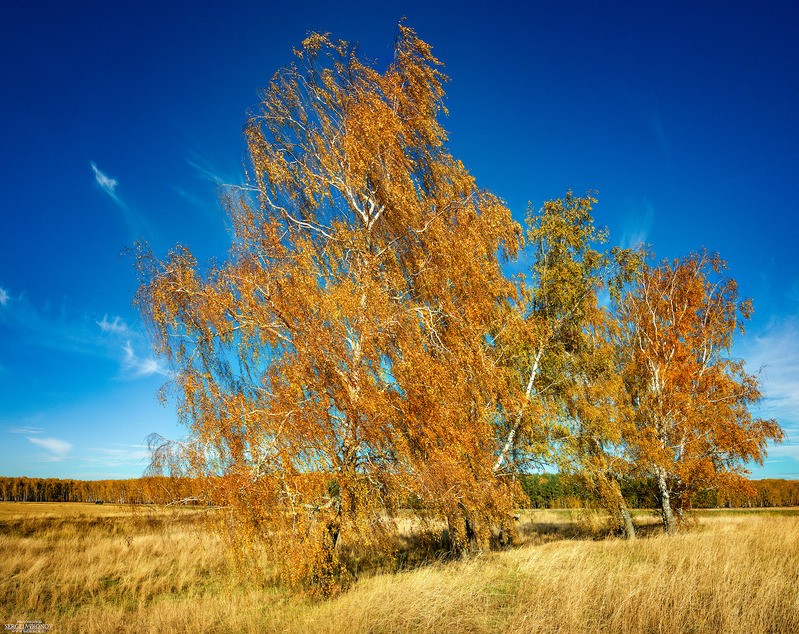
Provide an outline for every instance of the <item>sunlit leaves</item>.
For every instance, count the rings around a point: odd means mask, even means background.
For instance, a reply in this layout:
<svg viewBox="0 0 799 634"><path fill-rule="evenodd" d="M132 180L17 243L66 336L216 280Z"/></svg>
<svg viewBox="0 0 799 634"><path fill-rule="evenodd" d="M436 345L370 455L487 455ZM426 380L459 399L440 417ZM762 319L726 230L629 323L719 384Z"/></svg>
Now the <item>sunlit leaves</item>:
<svg viewBox="0 0 799 634"><path fill-rule="evenodd" d="M724 263L706 253L671 266L642 267L642 254L616 248L600 252L607 235L593 224L593 197L568 195L528 214L526 234L499 198L479 188L462 163L449 154L442 124L445 76L430 47L400 23L392 61L383 70L364 62L351 45L314 33L304 41L293 64L275 74L246 122L248 185L226 189L224 199L234 235L227 260L203 270L187 249L177 247L160 260L143 247L138 255L141 284L137 297L158 352L171 362L179 413L191 433L187 442L155 447L156 461L205 483L227 510L220 528L241 553L265 555L287 582L331 594L352 579L356 546L389 550L397 509L413 500L422 513L447 523L452 551L486 548L493 529L507 537L518 492L514 475L547 460L581 471L603 500L621 509L619 479L640 468L664 468L676 483L713 483L736 470L735 459L761 459L764 439L780 437L775 422L752 420L746 407L760 398L756 380L726 356L734 331L751 312L751 303L739 304L733 281L708 282L707 269L720 273ZM506 278L500 263L521 253L529 266L526 277ZM604 291L620 308L616 315L599 300Z"/></svg>
<svg viewBox="0 0 799 634"><path fill-rule="evenodd" d="M439 122L445 79L429 47L401 24L393 62L382 72L361 61L349 45L312 34L297 53L298 62L276 74L245 127L250 159L250 186L228 192L226 201L234 232L231 254L225 263L202 274L188 251L177 249L162 262L142 253L143 284L138 297L160 351L173 363L180 406L202 460L192 465L199 474L215 478L231 512L237 544L262 544L290 582L310 584L328 593L345 580L341 549L378 539L393 511L412 495L431 513L449 522L454 549L486 546L491 526L507 524L516 490L493 474L494 422L509 386L485 338L515 291L500 269L498 253L516 254L521 231L502 202L477 187L471 175L444 148L445 133Z"/></svg>
<svg viewBox="0 0 799 634"><path fill-rule="evenodd" d="M639 280L620 302L619 311L623 332L620 344L625 357L624 378L635 409L636 433L631 439L640 467L658 479L664 508L664 521L668 529L673 529L672 505L678 510L690 505L691 496L700 490L743 485L744 461L762 462L768 440L780 441L783 433L776 421L756 419L749 408L761 399L758 378L746 372L743 361L731 356L733 337L752 312L750 300L739 301L737 283L723 275L727 265L718 255L700 251L682 259L643 267Z"/></svg>

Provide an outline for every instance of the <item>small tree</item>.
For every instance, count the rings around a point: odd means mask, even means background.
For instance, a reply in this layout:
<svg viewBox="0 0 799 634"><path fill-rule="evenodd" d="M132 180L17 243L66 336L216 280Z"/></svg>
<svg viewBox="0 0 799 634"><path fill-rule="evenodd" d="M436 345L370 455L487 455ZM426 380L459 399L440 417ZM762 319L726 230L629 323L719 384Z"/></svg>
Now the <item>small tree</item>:
<svg viewBox="0 0 799 634"><path fill-rule="evenodd" d="M583 332L596 306L596 295L603 282L602 277L606 259L593 247L605 241L606 233L594 227L591 209L596 200L590 196L577 198L569 191L564 198L546 202L537 213L530 207L527 217L526 249L531 261L529 275L518 275L517 300L504 315L504 319L495 329L494 340L501 360L508 373L515 398L506 409L506 413L497 426L498 454L494 464L494 471L512 471L526 468L530 459L536 461L551 455L552 425L562 413L562 400L557 389L566 379L568 358L579 347Z"/></svg>
<svg viewBox="0 0 799 634"><path fill-rule="evenodd" d="M663 525L671 533L676 527L675 514L690 506L691 496L702 489L747 487L743 463L752 460L762 464L768 440L780 442L784 435L776 421L755 418L749 408L761 399L758 378L746 372L744 362L731 356L733 337L752 313L751 300L739 301L736 281L722 275L727 264L717 255L701 251L685 258L642 268L639 281L621 300L618 311L623 330L621 344L625 357L624 379L635 411L636 431L631 440L639 466L654 477L659 488Z"/></svg>
<svg viewBox="0 0 799 634"><path fill-rule="evenodd" d="M628 440L634 433L634 423L628 397L619 369L618 358L614 344L618 325L607 310L596 307L579 343L568 360L568 375L559 390L563 403L563 412L556 442L560 448L559 461L563 468L577 473L588 490L601 505L608 510L628 539L635 539L635 528L632 517L621 489L621 482L635 471Z"/></svg>
<svg viewBox="0 0 799 634"><path fill-rule="evenodd" d="M562 199L549 201L536 213L528 213L527 247L532 259L529 277L520 277L519 300L500 338L521 403L500 428L502 445L494 468L525 469L528 460L548 459L567 471L579 473L594 495L617 517L627 536L634 537L634 525L620 490L619 478L628 471L628 457L624 450L625 427L630 420L613 344L614 319L598 301L601 290L616 295L634 268L635 254L617 248L606 254L597 250L607 239L607 232L596 227L592 216L593 196L576 197L570 192Z"/></svg>

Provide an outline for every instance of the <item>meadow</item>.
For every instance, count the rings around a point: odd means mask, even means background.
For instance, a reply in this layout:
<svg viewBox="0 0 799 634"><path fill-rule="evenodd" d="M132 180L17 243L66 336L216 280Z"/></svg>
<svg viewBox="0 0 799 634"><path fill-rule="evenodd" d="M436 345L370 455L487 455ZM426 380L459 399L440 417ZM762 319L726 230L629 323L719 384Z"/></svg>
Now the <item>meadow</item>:
<svg viewBox="0 0 799 634"><path fill-rule="evenodd" d="M698 511L687 529L669 537L661 532L655 517L642 512L635 517L642 537L631 543L611 536L603 516L590 511L530 511L520 517L520 538L514 547L452 562L434 558L407 564L404 569L366 569L351 590L334 599L318 600L286 592L267 574L256 575L235 564L218 534L210 530L201 511L107 505L0 502L0 624L42 621L53 632L144 632L173 631L208 632L679 632L799 632L799 511Z"/></svg>

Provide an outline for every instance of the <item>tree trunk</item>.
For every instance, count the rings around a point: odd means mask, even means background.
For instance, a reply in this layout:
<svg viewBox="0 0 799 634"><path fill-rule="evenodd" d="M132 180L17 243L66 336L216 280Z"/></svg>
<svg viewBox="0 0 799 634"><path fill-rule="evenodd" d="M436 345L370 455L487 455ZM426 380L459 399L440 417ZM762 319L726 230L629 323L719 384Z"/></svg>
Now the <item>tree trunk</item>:
<svg viewBox="0 0 799 634"><path fill-rule="evenodd" d="M606 471L601 471L588 476L587 480L591 485L601 501L603 506L618 523L626 538L631 540L636 538L634 523L617 479L611 474Z"/></svg>
<svg viewBox="0 0 799 634"><path fill-rule="evenodd" d="M635 540L636 538L635 528L631 514L625 502L623 500L619 505L619 511L622 519L625 538L629 540Z"/></svg>
<svg viewBox="0 0 799 634"><path fill-rule="evenodd" d="M472 554L479 551L479 547L477 539L477 535L469 515L465 512L464 519L464 524L466 539L466 554Z"/></svg>
<svg viewBox="0 0 799 634"><path fill-rule="evenodd" d="M460 512L452 517L447 517L448 534L451 552L462 557L467 557L480 551L477 532L470 514L463 504L459 504Z"/></svg>
<svg viewBox="0 0 799 634"><path fill-rule="evenodd" d="M625 539L632 540L636 539L635 528L632 517L622 493L617 480L612 476L606 473L601 476L602 480L600 486L600 495L605 501L606 508L612 512L615 510L620 525L624 532Z"/></svg>
<svg viewBox="0 0 799 634"><path fill-rule="evenodd" d="M668 488L666 477L665 470L659 469L657 478L661 501L661 508L663 525L666 532L670 534L675 532L676 528L676 524L674 514L671 505L670 492Z"/></svg>
<svg viewBox="0 0 799 634"><path fill-rule="evenodd" d="M493 472L497 472L500 468L513 448L516 435L521 424L526 404L533 392L534 384L538 371L540 361L544 351L543 343L537 351L526 388L524 401L516 415L514 424L501 450L493 467Z"/></svg>

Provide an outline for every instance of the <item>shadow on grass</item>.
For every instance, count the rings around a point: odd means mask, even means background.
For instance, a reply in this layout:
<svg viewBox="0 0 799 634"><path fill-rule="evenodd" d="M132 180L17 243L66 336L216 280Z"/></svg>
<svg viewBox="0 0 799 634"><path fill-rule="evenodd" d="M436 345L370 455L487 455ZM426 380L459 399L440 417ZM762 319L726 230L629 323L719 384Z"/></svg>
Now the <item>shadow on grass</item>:
<svg viewBox="0 0 799 634"><path fill-rule="evenodd" d="M359 544L342 545L339 554L340 559L354 579L381 574L390 574L418 569L461 559L469 556L469 552L458 552L453 548L447 529L442 526L423 526L397 534L388 531L381 543L372 543L369 547ZM621 529L614 526L608 517L599 512L587 510L526 512L517 517L515 534L510 538L494 530L489 541L489 550L494 551L510 550L565 540L580 541L596 541L623 537ZM646 538L662 534L662 529L657 516L638 514L635 519L637 537Z"/></svg>
<svg viewBox="0 0 799 634"><path fill-rule="evenodd" d="M519 545L532 545L564 540L595 541L611 538L623 538L622 526L618 525L608 516L595 510L587 509L576 509L574 510L542 511L529 512L521 516L518 527ZM649 514L637 513L634 518L637 537L647 537L663 533L657 517Z"/></svg>

